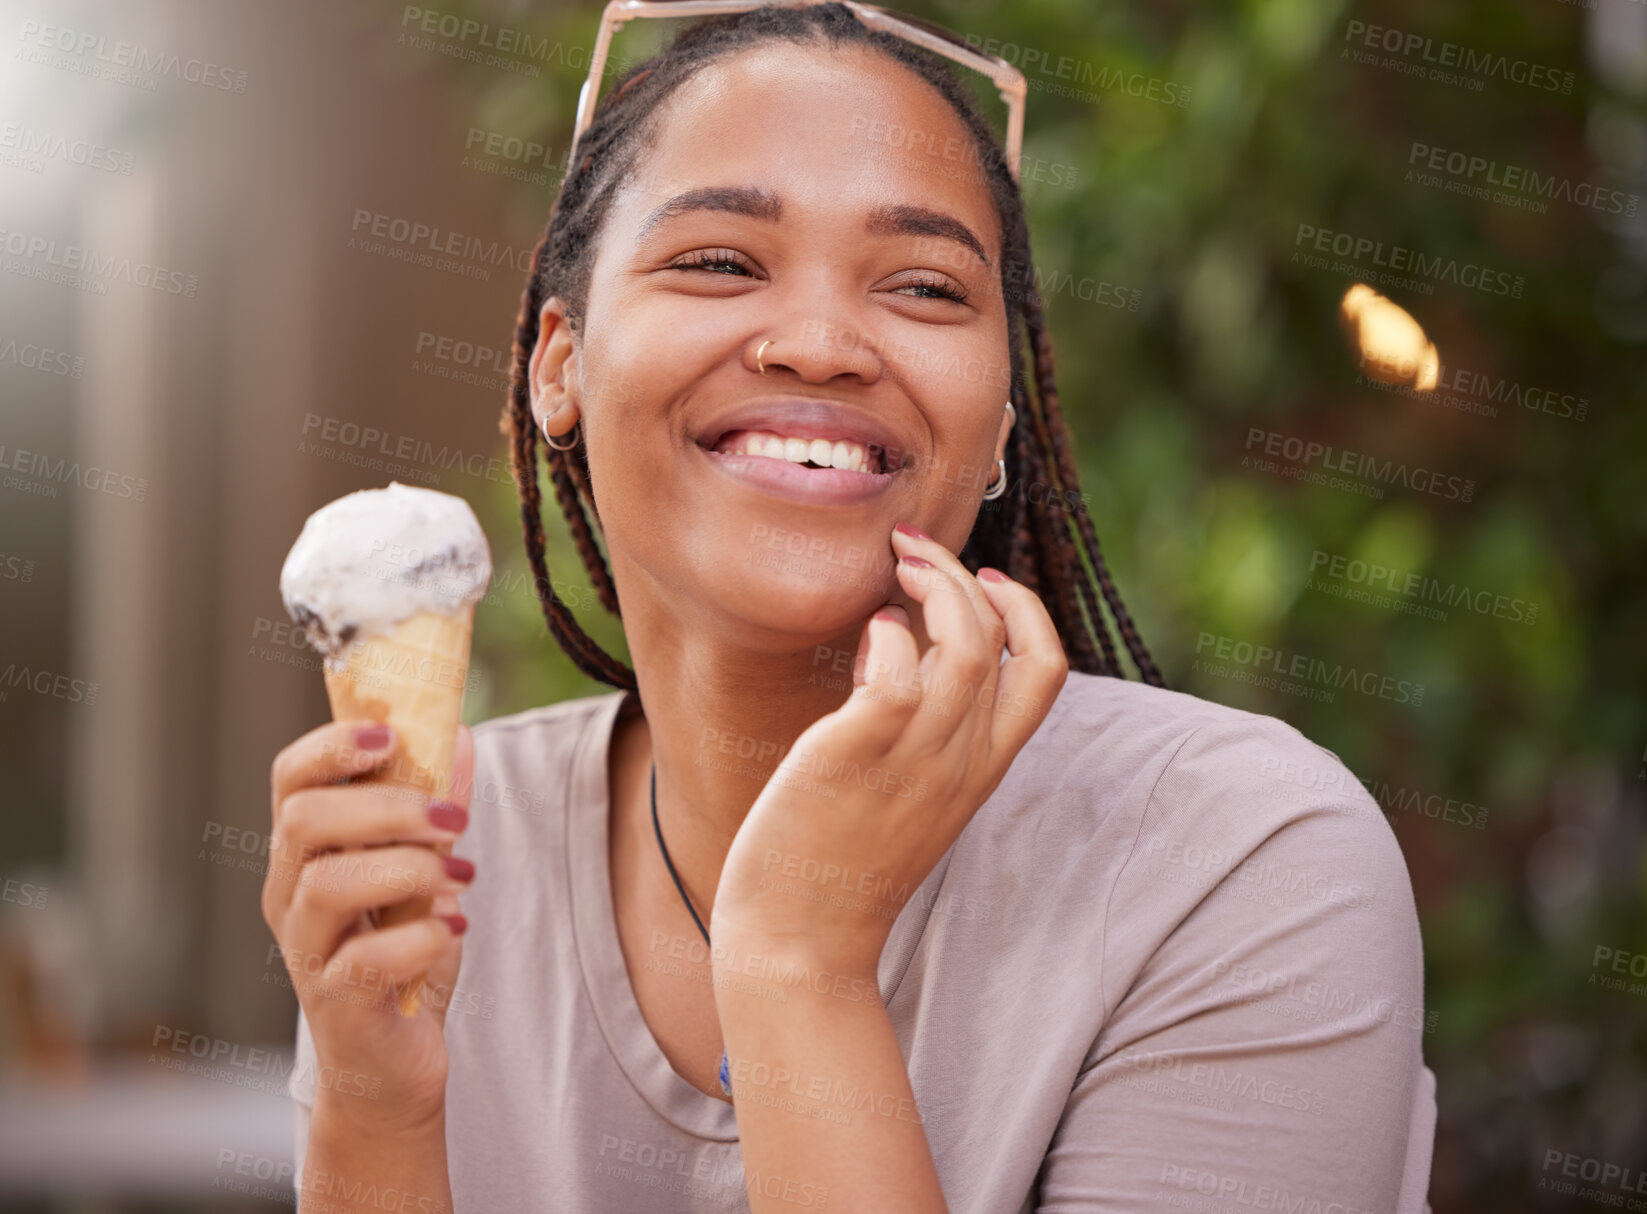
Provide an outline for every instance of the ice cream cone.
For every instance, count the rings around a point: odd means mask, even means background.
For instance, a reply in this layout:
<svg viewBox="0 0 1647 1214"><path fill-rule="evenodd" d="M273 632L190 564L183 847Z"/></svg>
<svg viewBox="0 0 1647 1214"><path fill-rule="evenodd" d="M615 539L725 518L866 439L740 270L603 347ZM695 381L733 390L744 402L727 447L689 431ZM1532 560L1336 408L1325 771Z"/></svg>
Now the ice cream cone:
<svg viewBox="0 0 1647 1214"><path fill-rule="evenodd" d="M359 780L392 786L421 801L449 795L456 739L467 678L474 605L466 603L456 614L423 611L398 623L389 634L360 637L344 652L340 665L335 658L325 662L324 676L334 720L367 719L390 724L397 733L400 747L392 764ZM375 910L370 917L374 927L389 927L429 915L433 898L419 896ZM424 977L420 975L404 984L398 996L401 1015L413 1015L417 1008Z"/></svg>
<svg viewBox="0 0 1647 1214"><path fill-rule="evenodd" d="M394 482L384 489L362 490L337 499L310 515L281 568L280 591L286 609L325 658L323 671L334 720L370 720L392 725L400 744L390 766L360 778L360 782L390 786L420 803L448 796L466 682L474 611L489 582L492 568L486 537L470 507L461 498ZM433 898L420 895L376 910L367 917L375 928L390 927L429 915ZM416 1013L424 975L403 982L397 999L402 1016Z"/></svg>

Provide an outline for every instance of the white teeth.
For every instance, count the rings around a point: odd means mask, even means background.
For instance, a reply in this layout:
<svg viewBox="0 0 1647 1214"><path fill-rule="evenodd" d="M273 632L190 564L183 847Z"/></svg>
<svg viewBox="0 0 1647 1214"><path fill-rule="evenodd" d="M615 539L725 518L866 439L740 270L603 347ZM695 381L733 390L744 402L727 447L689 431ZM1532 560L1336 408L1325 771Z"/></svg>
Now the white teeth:
<svg viewBox="0 0 1647 1214"><path fill-rule="evenodd" d="M784 460L799 464L811 463L823 468L856 471L873 471L874 464L867 447L843 440L811 439L781 436L768 432L750 431L728 448L734 453Z"/></svg>

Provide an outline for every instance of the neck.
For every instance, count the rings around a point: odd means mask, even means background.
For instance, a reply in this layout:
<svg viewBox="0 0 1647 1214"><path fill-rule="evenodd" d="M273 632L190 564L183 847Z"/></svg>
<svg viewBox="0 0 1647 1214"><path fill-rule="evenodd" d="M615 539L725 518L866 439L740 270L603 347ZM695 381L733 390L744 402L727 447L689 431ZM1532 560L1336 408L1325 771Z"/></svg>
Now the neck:
<svg viewBox="0 0 1647 1214"><path fill-rule="evenodd" d="M656 766L658 817L671 862L707 927L722 867L736 833L777 766L803 731L849 698L861 624L842 634L806 644L798 637L759 650L726 642L737 633L732 627L692 627L672 612L660 611L641 621L626 611L625 624L644 714L626 723L633 735L621 749L632 769L625 783L642 819L647 847L658 850L651 822L650 768Z"/></svg>

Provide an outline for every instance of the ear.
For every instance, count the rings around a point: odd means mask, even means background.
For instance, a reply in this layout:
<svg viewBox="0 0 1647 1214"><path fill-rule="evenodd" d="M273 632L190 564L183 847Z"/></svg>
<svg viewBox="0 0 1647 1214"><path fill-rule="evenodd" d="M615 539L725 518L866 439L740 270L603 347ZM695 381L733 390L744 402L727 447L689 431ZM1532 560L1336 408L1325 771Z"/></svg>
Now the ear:
<svg viewBox="0 0 1647 1214"><path fill-rule="evenodd" d="M566 318L564 302L557 296L546 301L540 310L538 338L529 360L528 377L533 417L540 430L547 424L549 433L559 438L570 432L580 419L582 406L580 388L579 362L580 354Z"/></svg>
<svg viewBox="0 0 1647 1214"><path fill-rule="evenodd" d="M996 460L1004 460L1007 445L1016 416L1015 408L1009 401L1004 411L998 434L998 439L996 447Z"/></svg>

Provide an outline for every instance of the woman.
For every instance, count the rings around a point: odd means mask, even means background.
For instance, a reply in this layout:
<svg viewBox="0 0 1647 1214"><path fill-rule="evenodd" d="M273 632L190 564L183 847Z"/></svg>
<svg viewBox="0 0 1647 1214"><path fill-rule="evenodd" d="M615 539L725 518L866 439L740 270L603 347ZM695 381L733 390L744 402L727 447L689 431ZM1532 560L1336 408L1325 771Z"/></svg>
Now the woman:
<svg viewBox="0 0 1647 1214"><path fill-rule="evenodd" d="M358 721L317 728L281 753L272 772L276 851L264 903L303 1004L295 1074L302 1208L497 1211L1123 1211L1157 1209L1423 1210L1434 1122L1433 1079L1421 1061L1422 969L1416 914L1401 854L1376 806L1336 759L1281 722L1165 691L1103 568L1060 421L1020 198L994 138L949 72L835 4L704 21L624 76L579 144L522 301L508 423L530 552L551 630L575 662L620 690L487 722L466 738L453 800L427 809L336 781L389 761L393 736ZM622 612L633 672L593 644L549 588L535 462L541 432L557 497L605 606ZM361 930L362 911L419 890L438 890L434 916L385 931ZM411 1019L388 1012L387 983L428 970L430 998ZM1126 682L1096 600L1105 598L1144 683ZM406 883L373 883L348 857L367 847ZM1020 371L1023 323L1034 352L1032 397Z"/></svg>

